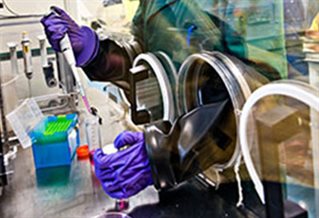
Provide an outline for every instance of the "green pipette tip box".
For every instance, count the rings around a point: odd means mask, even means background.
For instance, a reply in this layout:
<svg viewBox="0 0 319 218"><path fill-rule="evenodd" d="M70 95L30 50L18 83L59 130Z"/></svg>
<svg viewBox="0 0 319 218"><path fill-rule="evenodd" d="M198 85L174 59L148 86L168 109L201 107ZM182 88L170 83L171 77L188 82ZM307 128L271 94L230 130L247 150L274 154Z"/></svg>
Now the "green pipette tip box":
<svg viewBox="0 0 319 218"><path fill-rule="evenodd" d="M79 136L77 128L75 128L78 118L76 114L66 114L68 115L48 116L46 117L31 131L30 136L32 140L32 146L34 161L36 169L59 166L70 165L75 154L75 150L79 144Z"/></svg>
<svg viewBox="0 0 319 218"><path fill-rule="evenodd" d="M49 116L44 119L40 124L38 124L36 128L35 127L31 133L31 135L32 141L43 145L51 143L55 143L60 142L67 140L69 130L75 127L75 126L77 122L77 115L75 114L66 114L68 115Z"/></svg>

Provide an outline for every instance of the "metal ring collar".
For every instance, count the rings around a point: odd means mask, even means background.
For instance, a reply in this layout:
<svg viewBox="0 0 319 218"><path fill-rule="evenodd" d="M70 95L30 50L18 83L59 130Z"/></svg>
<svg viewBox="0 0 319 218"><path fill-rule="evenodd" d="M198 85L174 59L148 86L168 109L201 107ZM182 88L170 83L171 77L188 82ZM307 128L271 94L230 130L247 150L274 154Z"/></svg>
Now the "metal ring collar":
<svg viewBox="0 0 319 218"><path fill-rule="evenodd" d="M162 64L159 60L154 54L150 53L145 53L138 55L135 59L133 63L133 67L137 67L140 63L144 61L145 62L150 66L152 71L155 75L157 80L158 81L162 96L164 114L163 115L163 120L167 120L173 122L175 118L176 112L175 114L174 99L172 89L170 84L169 79L164 68ZM173 66L172 63L171 66Z"/></svg>
<svg viewBox="0 0 319 218"><path fill-rule="evenodd" d="M246 100L251 94L251 90L249 86L240 69L225 55L221 53L217 52L208 53L196 54L189 56L184 62L180 69L179 73L178 94L178 98L180 109L180 115L186 112L191 109L187 107L187 101L188 101L185 97L187 92L186 85L188 78L190 78L190 73L195 73L188 70L198 61L209 64L217 73L224 83L229 94L234 108L235 117L236 121L237 131L238 133L239 121L239 116L238 112L243 106ZM217 164L213 166L222 170L230 167L234 165L236 161L240 154L240 149L239 140L237 136L237 140L234 152L232 156L228 162L224 164ZM199 73L196 74L197 79L198 81Z"/></svg>

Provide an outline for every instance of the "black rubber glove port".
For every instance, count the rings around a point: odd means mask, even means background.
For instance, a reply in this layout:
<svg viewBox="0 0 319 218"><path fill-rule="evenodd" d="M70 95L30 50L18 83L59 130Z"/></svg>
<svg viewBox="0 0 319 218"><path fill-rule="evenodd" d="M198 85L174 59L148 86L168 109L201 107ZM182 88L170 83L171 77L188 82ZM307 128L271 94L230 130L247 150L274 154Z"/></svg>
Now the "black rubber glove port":
<svg viewBox="0 0 319 218"><path fill-rule="evenodd" d="M206 169L214 163L213 148L220 141L219 136L225 137L222 140L224 141L227 136L223 134L214 134L214 132L219 132L218 125L225 112L229 106L229 99L228 99L196 108L178 119L171 127L167 122L159 122L154 125L146 127L145 133L146 147L151 164L155 187L161 190L170 188L177 184Z"/></svg>

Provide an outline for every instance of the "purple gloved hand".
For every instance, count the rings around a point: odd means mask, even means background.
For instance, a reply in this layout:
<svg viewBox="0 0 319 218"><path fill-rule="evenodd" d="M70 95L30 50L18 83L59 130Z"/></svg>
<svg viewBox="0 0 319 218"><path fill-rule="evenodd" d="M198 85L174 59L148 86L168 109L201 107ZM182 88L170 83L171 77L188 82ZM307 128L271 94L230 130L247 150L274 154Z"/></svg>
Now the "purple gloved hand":
<svg viewBox="0 0 319 218"><path fill-rule="evenodd" d="M60 52L60 40L65 36L66 32L69 36L74 53L76 61L77 66L84 66L94 59L98 52L99 46L99 41L97 36L93 30L88 27L84 26L81 27L75 23L73 19L63 10L57 7L50 8L56 13L50 13L49 15L42 18L41 21L45 29L45 32L48 39L54 50Z"/></svg>
<svg viewBox="0 0 319 218"><path fill-rule="evenodd" d="M144 136L142 132L133 132L125 131L118 135L114 142L115 147L120 151L107 155L100 149L96 150L94 155L95 173L97 177L100 181L105 192L112 197L117 199L128 198L136 194L148 186L153 184L151 170L145 147ZM119 150L125 146L130 146L123 150Z"/></svg>

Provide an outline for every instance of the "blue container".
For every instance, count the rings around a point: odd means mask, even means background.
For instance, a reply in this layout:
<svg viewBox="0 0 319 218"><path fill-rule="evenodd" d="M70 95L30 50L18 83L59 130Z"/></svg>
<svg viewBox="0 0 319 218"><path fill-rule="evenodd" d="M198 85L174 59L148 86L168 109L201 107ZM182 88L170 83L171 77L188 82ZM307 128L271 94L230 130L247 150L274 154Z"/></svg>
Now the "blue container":
<svg viewBox="0 0 319 218"><path fill-rule="evenodd" d="M77 115L73 114L68 115L58 116L51 116L47 117L42 121L31 131L30 136L32 140L32 146L34 161L36 169L51 167L70 165L73 158L75 154L76 149L79 144L79 136L78 131L75 127L77 122ZM70 121L72 122L65 122Z"/></svg>

